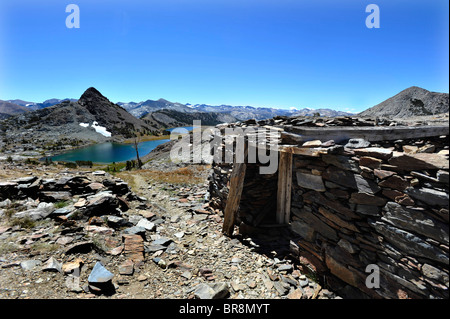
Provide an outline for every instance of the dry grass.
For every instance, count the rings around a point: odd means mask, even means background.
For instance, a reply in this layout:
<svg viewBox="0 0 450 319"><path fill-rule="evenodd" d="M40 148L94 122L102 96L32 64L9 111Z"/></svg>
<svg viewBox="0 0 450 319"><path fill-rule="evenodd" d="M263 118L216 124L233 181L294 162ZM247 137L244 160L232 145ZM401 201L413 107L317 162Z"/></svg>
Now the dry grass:
<svg viewBox="0 0 450 319"><path fill-rule="evenodd" d="M148 169L145 169L131 172L119 172L116 176L121 178L128 182L129 185L132 189L137 186L136 181L133 177L133 175L137 175L145 180L153 182L162 183L191 185L203 183L206 180L202 177L202 173L211 167L208 165L197 165L189 167L179 168L169 172L165 172Z"/></svg>
<svg viewBox="0 0 450 319"><path fill-rule="evenodd" d="M174 184L195 184L202 183L203 180L195 170L189 167L179 168L173 171L169 172L165 172L149 170L140 170L140 175L147 179L157 182L167 183Z"/></svg>
<svg viewBox="0 0 450 319"><path fill-rule="evenodd" d="M142 142L156 140L169 139L170 137L170 135L163 135L159 136L153 135L143 135L145 136L141 136L138 138L138 142ZM131 139L126 139L125 138L124 143L129 144L133 144L134 142L134 138L129 138Z"/></svg>

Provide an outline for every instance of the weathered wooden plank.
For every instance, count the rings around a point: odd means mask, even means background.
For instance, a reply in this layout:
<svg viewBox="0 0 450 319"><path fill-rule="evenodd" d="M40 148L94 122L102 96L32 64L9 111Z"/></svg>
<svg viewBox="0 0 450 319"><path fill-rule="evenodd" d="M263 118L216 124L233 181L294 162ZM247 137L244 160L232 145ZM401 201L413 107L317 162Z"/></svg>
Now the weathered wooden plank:
<svg viewBox="0 0 450 319"><path fill-rule="evenodd" d="M246 163L235 163L230 178L230 187L226 205L224 215L223 229L223 233L228 236L232 236L236 217L238 210L243 188L246 169Z"/></svg>
<svg viewBox="0 0 450 319"><path fill-rule="evenodd" d="M245 143L244 148L244 163L237 163L235 155L234 162L232 172L230 176L230 187L226 205L224 213L223 232L225 234L228 236L232 236L235 222L242 194L247 165L246 164L248 152L248 143Z"/></svg>
<svg viewBox="0 0 450 319"><path fill-rule="evenodd" d="M285 128L286 132L281 132L283 143L289 142L299 144L308 140L319 139L322 141L333 140L338 143L353 138L362 138L368 141L378 141L404 139L445 135L449 135L449 125L443 125L433 126L416 126L412 127L406 126L400 126L384 127L380 126L366 127L325 127L319 128L287 126Z"/></svg>
<svg viewBox="0 0 450 319"><path fill-rule="evenodd" d="M280 152L280 156L278 174L277 206L276 217L277 223L282 224L288 224L290 216L291 193L292 177L292 153L284 152Z"/></svg>
<svg viewBox="0 0 450 319"><path fill-rule="evenodd" d="M322 154L326 154L327 150L326 149L318 148L304 147L300 147L285 145L280 145L279 148L280 151L297 155L309 156L314 157L318 157Z"/></svg>

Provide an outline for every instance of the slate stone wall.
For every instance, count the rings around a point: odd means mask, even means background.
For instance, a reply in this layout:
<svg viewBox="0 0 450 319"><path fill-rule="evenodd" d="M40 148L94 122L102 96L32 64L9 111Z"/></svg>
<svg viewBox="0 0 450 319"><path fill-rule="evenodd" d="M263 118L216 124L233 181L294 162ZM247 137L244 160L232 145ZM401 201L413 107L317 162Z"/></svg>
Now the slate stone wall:
<svg viewBox="0 0 450 319"><path fill-rule="evenodd" d="M393 141L356 149L328 143L328 151L318 158L294 155L290 229L301 238L295 242L297 257L304 270L311 273L343 296L379 298L448 298L449 232L449 182L448 135L425 140ZM248 166L237 224L244 223L253 226L258 226L270 220L277 208L270 204L276 203L277 175L259 175L254 167ZM222 165L213 165L210 181L211 204L224 209L228 192L228 181L232 166ZM374 267L379 270L379 288L367 287L366 280L373 281Z"/></svg>

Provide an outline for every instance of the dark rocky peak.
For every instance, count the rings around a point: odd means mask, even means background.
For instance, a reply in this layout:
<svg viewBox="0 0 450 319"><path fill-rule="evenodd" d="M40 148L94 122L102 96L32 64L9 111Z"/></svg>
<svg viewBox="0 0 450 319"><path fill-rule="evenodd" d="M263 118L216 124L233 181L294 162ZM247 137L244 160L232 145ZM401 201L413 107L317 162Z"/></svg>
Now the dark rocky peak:
<svg viewBox="0 0 450 319"><path fill-rule="evenodd" d="M111 104L111 102L96 89L93 87L89 87L83 94L80 98L78 102L81 106L86 106L92 103L95 104L105 104L103 103Z"/></svg>

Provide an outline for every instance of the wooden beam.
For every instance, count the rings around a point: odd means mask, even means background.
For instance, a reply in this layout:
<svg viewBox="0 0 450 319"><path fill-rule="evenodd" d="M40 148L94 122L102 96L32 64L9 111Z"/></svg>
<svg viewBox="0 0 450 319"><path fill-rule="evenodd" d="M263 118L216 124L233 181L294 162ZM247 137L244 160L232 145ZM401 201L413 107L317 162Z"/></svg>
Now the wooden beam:
<svg viewBox="0 0 450 319"><path fill-rule="evenodd" d="M278 179L277 202L276 221L280 224L288 224L290 217L291 196L292 174L292 153L284 152L280 152L280 157L278 171Z"/></svg>
<svg viewBox="0 0 450 319"><path fill-rule="evenodd" d="M389 140L405 139L427 137L445 135L449 134L449 125L439 125L431 126L392 126L348 127L324 127L320 128L285 126L285 131L289 133L281 132L281 135L283 143L292 142L298 145L303 142L318 139L324 142L329 140L333 140L337 143L353 138L362 138L370 142Z"/></svg>
<svg viewBox="0 0 450 319"><path fill-rule="evenodd" d="M236 218L239 208L244 182L246 170L246 162L248 151L248 143L245 143L244 158L244 163L238 163L234 162L232 172L230 178L230 187L226 205L224 213L224 219L222 232L226 235L231 237L233 233ZM235 158L236 161L236 155Z"/></svg>
<svg viewBox="0 0 450 319"><path fill-rule="evenodd" d="M321 156L323 154L327 154L327 149L325 148L318 148L304 147L300 147L288 145L280 145L279 148L280 152L284 152L293 154L306 156L317 157Z"/></svg>

